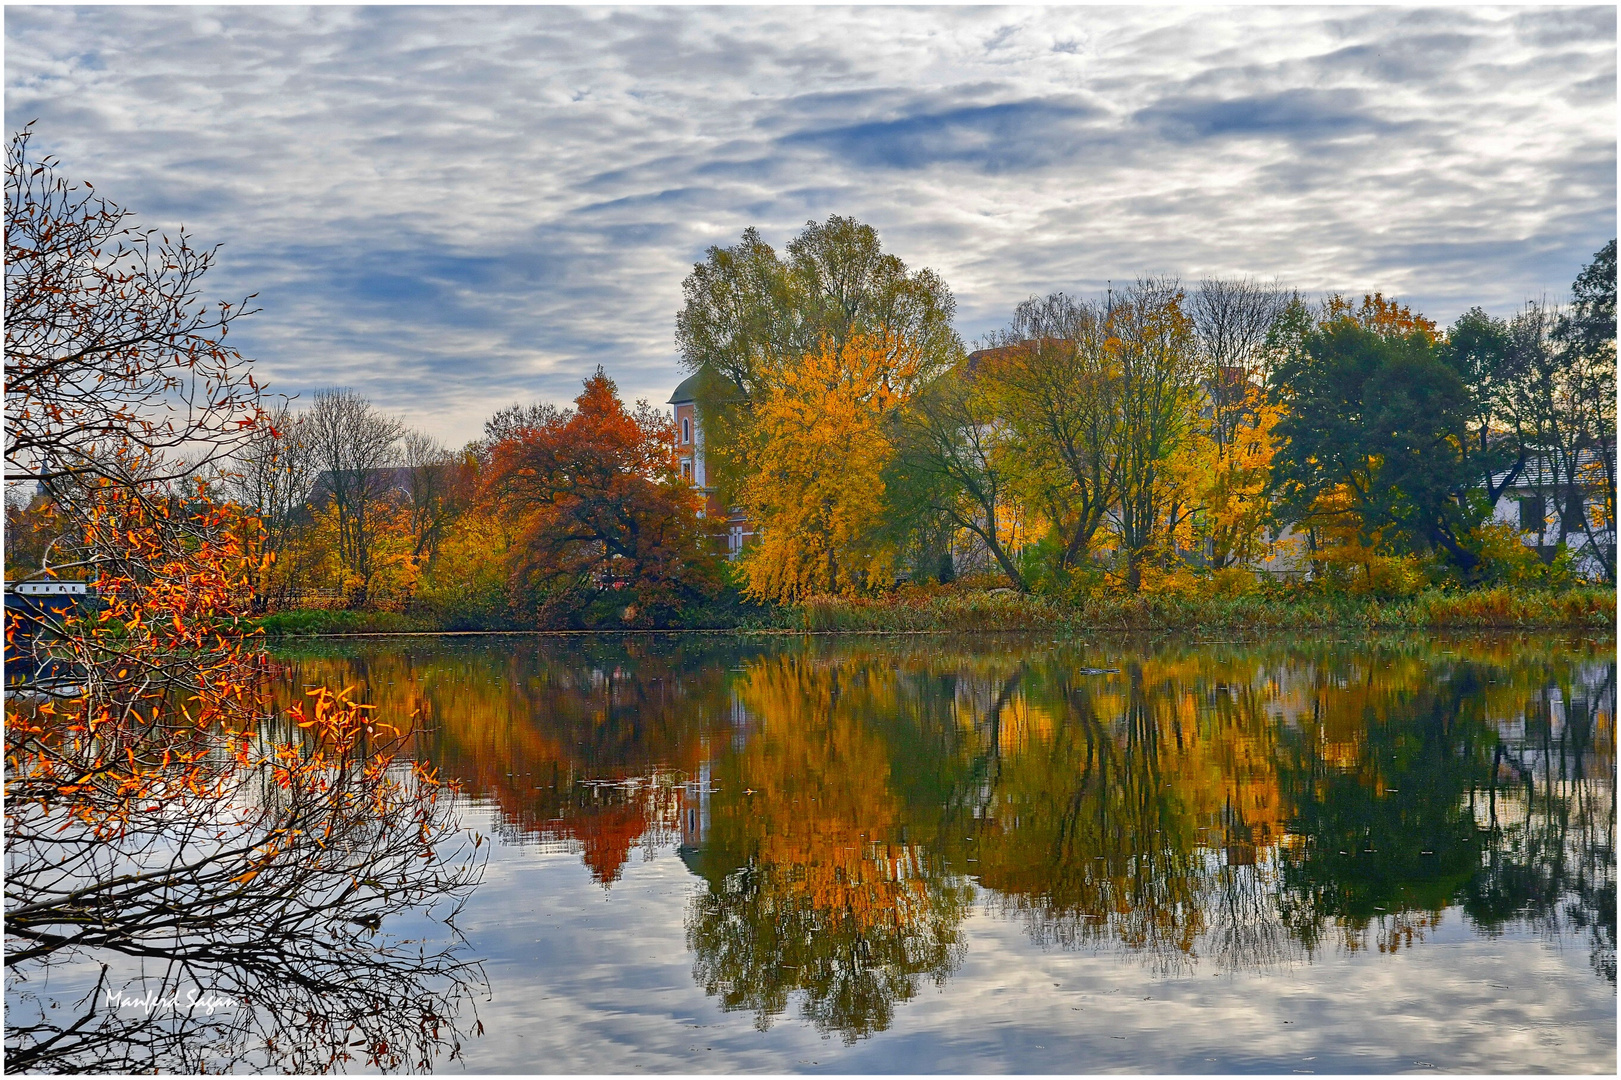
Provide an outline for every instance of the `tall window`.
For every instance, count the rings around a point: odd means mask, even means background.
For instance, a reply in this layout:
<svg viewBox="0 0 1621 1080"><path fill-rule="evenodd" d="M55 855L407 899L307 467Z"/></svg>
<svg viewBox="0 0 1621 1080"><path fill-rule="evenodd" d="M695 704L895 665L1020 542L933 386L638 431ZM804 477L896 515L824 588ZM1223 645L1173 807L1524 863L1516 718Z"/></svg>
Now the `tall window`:
<svg viewBox="0 0 1621 1080"><path fill-rule="evenodd" d="M1519 499L1519 524L1522 531L1542 532L1546 523L1546 505L1543 495L1535 495Z"/></svg>
<svg viewBox="0 0 1621 1080"><path fill-rule="evenodd" d="M681 474L684 481L691 482L692 478L693 466L691 461L682 461L681 466Z"/></svg>
<svg viewBox="0 0 1621 1080"><path fill-rule="evenodd" d="M683 418L681 424L681 435L682 443L686 444L691 442L691 423L689 418Z"/></svg>

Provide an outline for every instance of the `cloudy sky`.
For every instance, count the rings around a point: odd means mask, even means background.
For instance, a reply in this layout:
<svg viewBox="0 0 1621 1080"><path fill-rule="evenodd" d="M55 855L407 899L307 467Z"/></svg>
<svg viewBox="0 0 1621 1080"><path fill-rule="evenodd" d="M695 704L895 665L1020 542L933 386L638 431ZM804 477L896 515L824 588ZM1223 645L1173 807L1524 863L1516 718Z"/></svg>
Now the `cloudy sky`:
<svg viewBox="0 0 1621 1080"><path fill-rule="evenodd" d="M1140 274L1274 276L1306 291L1384 289L1447 322L1474 303L1505 313L1529 296L1562 294L1584 261L1616 233L1616 16L1614 7L1510 9L724 8L177 8L9 7L4 15L7 129L38 119L36 146L153 225L185 224L199 240L225 245L212 284L218 298L256 291L261 308L237 343L280 392L346 384L451 443L476 436L485 415L509 401L567 400L600 362L628 394L662 401L681 373L672 338L682 279L705 250L756 224L779 249L806 220L846 213L877 226L889 251L940 272L958 296L960 332L970 340L1001 324L1021 298L1058 289L1086 293Z"/></svg>

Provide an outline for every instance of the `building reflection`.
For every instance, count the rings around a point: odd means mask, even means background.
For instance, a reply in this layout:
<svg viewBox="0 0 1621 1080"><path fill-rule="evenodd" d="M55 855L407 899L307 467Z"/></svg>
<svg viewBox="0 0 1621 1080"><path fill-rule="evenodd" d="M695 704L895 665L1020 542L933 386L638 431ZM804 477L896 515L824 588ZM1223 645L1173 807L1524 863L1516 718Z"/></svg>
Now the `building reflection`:
<svg viewBox="0 0 1621 1080"><path fill-rule="evenodd" d="M1017 921L1045 947L1119 950L1169 975L1198 969L1255 970L1311 961L1328 951L1390 952L1420 945L1451 912L1486 934L1522 929L1587 944L1596 974L1615 980L1614 651L1599 643L1495 639L1350 647L1339 643L1259 646L916 644L686 638L391 652L291 658L283 682L365 682L373 702L417 719L418 750L494 807L508 840L574 850L604 888L620 879L634 854L673 849L700 882L686 917L695 980L725 1008L750 1011L762 1028L792 1010L849 1040L882 1030L927 981L946 981L964 956L963 922L976 908Z"/></svg>

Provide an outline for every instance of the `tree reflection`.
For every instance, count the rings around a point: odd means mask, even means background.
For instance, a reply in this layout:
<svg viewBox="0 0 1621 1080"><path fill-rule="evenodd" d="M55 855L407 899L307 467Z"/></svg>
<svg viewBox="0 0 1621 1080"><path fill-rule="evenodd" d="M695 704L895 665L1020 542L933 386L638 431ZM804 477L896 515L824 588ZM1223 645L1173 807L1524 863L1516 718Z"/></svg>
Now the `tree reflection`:
<svg viewBox="0 0 1621 1080"><path fill-rule="evenodd" d="M717 789L708 808L710 826L700 848L685 849L690 864L710 885L692 903L686 928L697 981L728 1010L752 1010L762 1031L787 1008L790 994L801 994L803 1015L821 1029L838 1032L848 1042L889 1027L896 1003L915 996L922 976L943 982L963 956L958 928L973 899L969 887L946 874L926 849L909 841L901 804L890 786L889 747L862 719L884 706L894 682L882 673L856 673L806 657L768 657L753 662L737 688L738 700L763 723L742 748L723 757L714 774Z"/></svg>
<svg viewBox="0 0 1621 1080"><path fill-rule="evenodd" d="M390 763L372 728L360 729L340 699L323 696L299 725L270 718L248 739L267 751L208 757L209 784L190 777L192 790L145 795L112 830L31 800L13 799L7 825L6 1068L34 1072L332 1071L356 1062L380 1069L427 1069L438 1055L458 1056L461 1036L480 1030L469 1006L483 978L478 963L466 957L453 918L481 878L478 844L461 830L459 798L425 770Z"/></svg>
<svg viewBox="0 0 1621 1080"><path fill-rule="evenodd" d="M1466 913L1478 927L1493 933L1516 921L1528 921L1552 938L1571 931L1588 939L1593 970L1613 982L1616 978L1615 791L1613 781L1615 670L1613 666L1593 678L1538 688L1524 714L1524 734L1512 743L1505 742L1496 749L1485 789L1485 827L1489 838L1484 865L1472 876L1460 899Z"/></svg>
<svg viewBox="0 0 1621 1080"><path fill-rule="evenodd" d="M1491 638L1472 641L1188 646L1117 641L1100 647L995 641L632 641L378 655L347 669L319 669L323 682L364 680L395 715L421 714L420 749L496 806L509 839L569 844L606 888L618 879L632 852L672 847L703 882L686 915L696 981L725 1008L751 1011L762 1029L794 1007L821 1029L854 1040L889 1027L898 1005L957 969L977 882L990 910L1018 919L1042 946L1120 950L1169 975L1205 965L1244 971L1312 961L1328 949L1385 952L1417 945L1451 912L1485 934L1516 929L1587 940L1598 975L1615 979L1614 658L1601 644Z"/></svg>
<svg viewBox="0 0 1621 1080"><path fill-rule="evenodd" d="M360 648L287 657L281 693L294 696L302 684L323 679L363 687L364 699L392 715L417 715L423 733L419 746L439 768L494 804L500 832L510 843L560 842L581 854L594 879L606 886L616 882L635 849L649 850L677 835L684 779L702 774L713 742L730 739L732 717L725 682L730 665L726 648L605 638L588 644L558 643L520 650Z"/></svg>
<svg viewBox="0 0 1621 1080"><path fill-rule="evenodd" d="M1108 676L1078 674L1063 664L1024 673L1019 693L1004 696L975 727L995 783L985 788L976 808L981 881L999 892L1004 909L1019 912L1036 941L1064 947L1113 944L1141 954L1167 973L1187 967L1205 940L1230 959L1275 960L1282 946L1276 919L1265 901L1271 865L1265 854L1278 833L1276 786L1264 764L1272 730L1263 713L1197 708L1165 664L1139 660ZM1009 718L1029 728L1028 716L1044 718L1031 736L1009 740Z"/></svg>
<svg viewBox="0 0 1621 1080"><path fill-rule="evenodd" d="M1332 926L1343 948L1392 951L1415 943L1456 903L1476 926L1491 933L1515 923L1558 937L1569 927L1589 933L1598 974L1614 979L1614 664L1483 663L1474 658L1433 661L1399 658L1324 671L1313 688L1311 714L1289 733L1279 772L1294 811L1280 900L1293 933L1312 950ZM1570 707L1555 725L1546 704L1561 685Z"/></svg>

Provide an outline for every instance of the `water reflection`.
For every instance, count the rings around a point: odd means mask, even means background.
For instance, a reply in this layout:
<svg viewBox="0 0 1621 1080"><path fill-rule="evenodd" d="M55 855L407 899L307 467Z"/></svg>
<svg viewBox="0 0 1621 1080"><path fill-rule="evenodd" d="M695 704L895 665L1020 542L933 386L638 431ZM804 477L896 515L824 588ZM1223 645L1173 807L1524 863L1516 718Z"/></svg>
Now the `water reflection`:
<svg viewBox="0 0 1621 1080"><path fill-rule="evenodd" d="M700 883L686 916L694 979L726 1008L750 1011L762 1029L790 1009L850 1041L883 1029L926 981L947 981L963 959L961 924L977 902L1019 923L1044 947L1119 950L1166 974L1308 963L1326 951L1390 952L1420 945L1451 909L1482 935L1519 927L1586 944L1597 976L1615 981L1614 727L1615 659L1612 643L1515 638L1432 643L1223 645L1058 645L1004 640L679 638L357 648L284 657L288 692L302 682L361 682L394 715L418 714L421 752L496 806L511 840L568 846L610 888L634 853L673 846Z"/></svg>
<svg viewBox="0 0 1621 1080"><path fill-rule="evenodd" d="M727 1008L752 1010L761 1029L787 1008L790 992L803 991L803 1015L818 1026L852 1040L889 1026L896 1002L914 997L922 976L942 983L962 958L957 930L972 901L972 890L928 847L909 838L908 817L891 773L892 744L867 719L896 710L896 680L790 653L755 658L732 685L740 718L759 718L718 756L701 832L684 837L683 858L710 886L694 900L688 920L688 942L695 955L695 978Z"/></svg>

